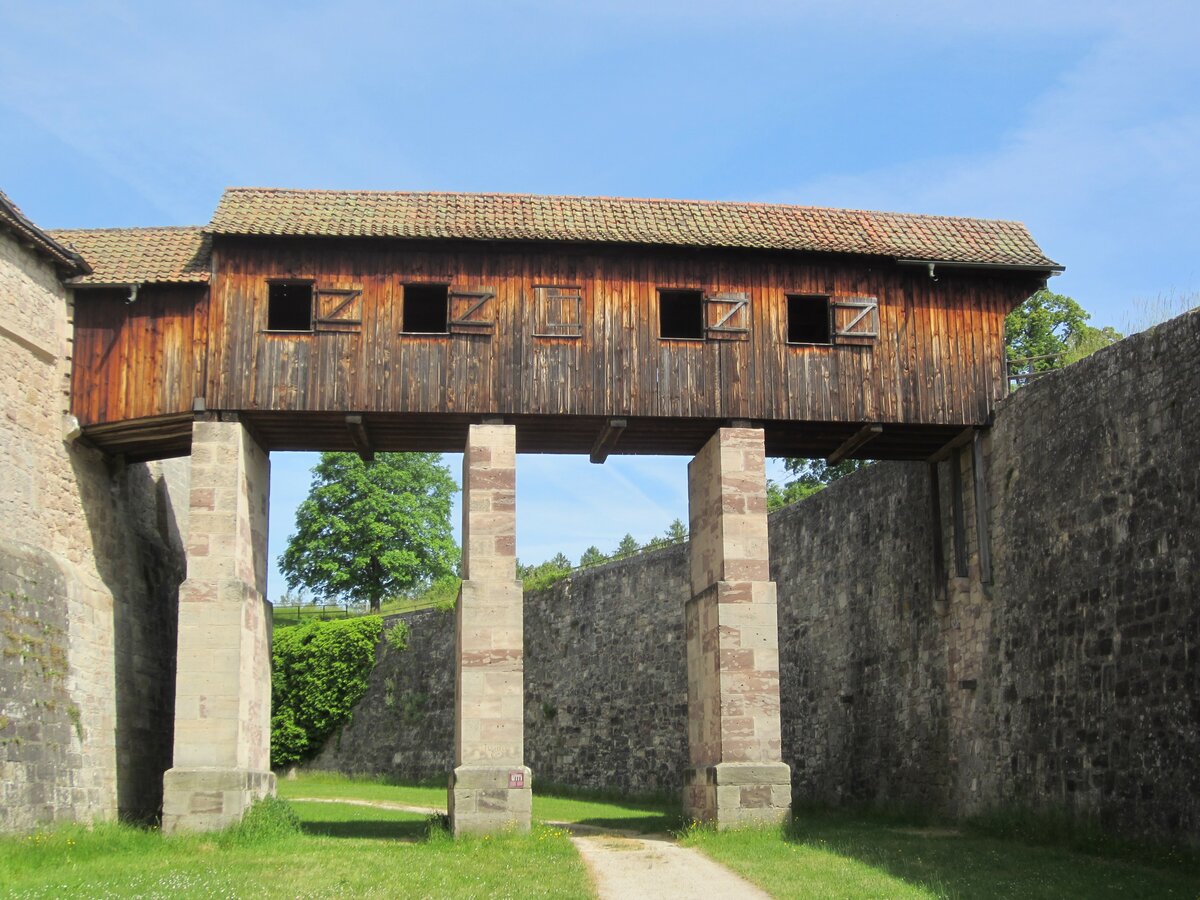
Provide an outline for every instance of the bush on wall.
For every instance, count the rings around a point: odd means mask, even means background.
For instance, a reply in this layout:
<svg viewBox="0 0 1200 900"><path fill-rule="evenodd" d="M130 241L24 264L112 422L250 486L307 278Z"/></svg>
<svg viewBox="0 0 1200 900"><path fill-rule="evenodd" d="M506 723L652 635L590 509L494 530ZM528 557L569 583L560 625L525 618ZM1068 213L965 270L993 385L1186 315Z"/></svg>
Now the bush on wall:
<svg viewBox="0 0 1200 900"><path fill-rule="evenodd" d="M317 752L332 733L349 719L350 712L366 691L383 625L379 615L341 620L313 621L303 625L278 629L273 635L272 658L272 717L271 762L274 767L295 763Z"/></svg>

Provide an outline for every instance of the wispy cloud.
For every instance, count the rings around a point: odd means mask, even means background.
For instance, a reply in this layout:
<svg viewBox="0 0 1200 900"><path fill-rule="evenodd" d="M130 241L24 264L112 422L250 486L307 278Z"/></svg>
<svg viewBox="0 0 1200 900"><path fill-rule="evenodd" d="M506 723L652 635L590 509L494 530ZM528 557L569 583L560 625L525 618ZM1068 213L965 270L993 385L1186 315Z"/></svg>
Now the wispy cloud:
<svg viewBox="0 0 1200 900"><path fill-rule="evenodd" d="M1073 293L1102 320L1117 323L1135 296L1155 293L1155 265L1167 254L1180 257L1179 238L1189 245L1191 260L1200 254L1195 224L1200 215L1200 59L1193 50L1200 33L1195 14L1172 4L1106 10L1102 20L1107 31L1088 53L1033 105L1022 124L990 151L962 156L936 156L864 171L824 174L779 191L776 199L797 202L1024 219L1051 254L1067 264L1069 273L1054 287ZM955 111L930 109L930 128L952 118Z"/></svg>

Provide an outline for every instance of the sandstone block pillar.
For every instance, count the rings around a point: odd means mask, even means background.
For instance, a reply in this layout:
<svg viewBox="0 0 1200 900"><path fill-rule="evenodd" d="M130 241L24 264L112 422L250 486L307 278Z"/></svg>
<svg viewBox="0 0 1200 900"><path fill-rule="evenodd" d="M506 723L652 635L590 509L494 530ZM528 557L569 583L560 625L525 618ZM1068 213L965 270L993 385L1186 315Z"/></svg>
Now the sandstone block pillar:
<svg viewBox="0 0 1200 900"><path fill-rule="evenodd" d="M515 569L515 426L486 424L470 426L463 466L462 586L457 606L456 667L455 769L449 779L449 813L454 834L493 832L506 829L529 830L531 817L531 774L523 759L523 592Z"/></svg>
<svg viewBox="0 0 1200 900"><path fill-rule="evenodd" d="M690 764L684 790L684 813L722 828L750 823L783 821L790 813L790 769L781 759L778 637L775 586L769 577L764 435L760 428L720 428L689 465L690 571L692 597L686 605L686 625Z"/></svg>
<svg viewBox="0 0 1200 900"><path fill-rule="evenodd" d="M164 832L216 830L239 820L255 799L275 793L275 777L269 766L271 688L270 653L271 607L266 597L269 458L239 422L212 422L194 423L187 542L187 577L180 589L173 767L164 774Z"/></svg>

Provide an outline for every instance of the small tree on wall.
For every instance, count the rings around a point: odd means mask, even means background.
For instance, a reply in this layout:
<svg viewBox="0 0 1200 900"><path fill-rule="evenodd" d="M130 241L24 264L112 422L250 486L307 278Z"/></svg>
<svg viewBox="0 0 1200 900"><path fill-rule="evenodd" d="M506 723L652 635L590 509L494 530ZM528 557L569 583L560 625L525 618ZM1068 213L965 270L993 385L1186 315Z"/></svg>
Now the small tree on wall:
<svg viewBox="0 0 1200 900"><path fill-rule="evenodd" d="M352 453L323 453L315 469L309 495L296 512L296 530L279 562L290 589L305 587L321 598L355 603L365 601L372 612L378 610L385 597L405 594L454 573L460 556L450 528L451 499L458 487L437 453L381 453L368 463Z"/></svg>

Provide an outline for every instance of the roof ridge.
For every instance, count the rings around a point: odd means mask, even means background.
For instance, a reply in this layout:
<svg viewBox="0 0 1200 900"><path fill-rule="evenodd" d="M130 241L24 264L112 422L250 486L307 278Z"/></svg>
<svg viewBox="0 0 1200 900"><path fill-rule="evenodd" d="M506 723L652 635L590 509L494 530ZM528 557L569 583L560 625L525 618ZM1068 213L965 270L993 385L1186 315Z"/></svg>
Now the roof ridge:
<svg viewBox="0 0 1200 900"><path fill-rule="evenodd" d="M694 205L708 207L728 207L794 211L801 210L825 213L833 213L961 222L999 222L1025 226L1021 220L941 214L904 212L759 201L635 197L600 195L558 194L416 190L297 188L234 186L225 188L224 193L270 193L274 194L347 196L356 195L379 197L449 197L472 198L525 199L561 201L595 201L663 205Z"/></svg>
<svg viewBox="0 0 1200 900"><path fill-rule="evenodd" d="M12 230L53 260L61 272L85 275L91 272L91 268L85 259L71 248L61 245L49 231L38 226L2 191L0 191L0 225Z"/></svg>
<svg viewBox="0 0 1200 900"><path fill-rule="evenodd" d="M165 225L159 226L128 226L93 228L59 228L45 229L48 234L76 233L120 233L158 231L195 231L202 232L208 227L204 225Z"/></svg>
<svg viewBox="0 0 1200 900"><path fill-rule="evenodd" d="M226 189L206 229L209 234L368 237L465 240L527 240L737 248L868 255L1027 268L1059 268L1040 249L1022 221L832 208L763 202L491 193L241 187Z"/></svg>

